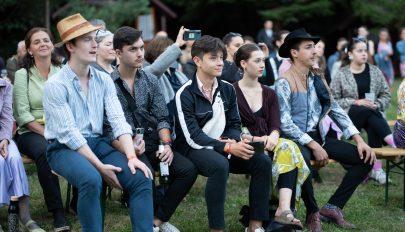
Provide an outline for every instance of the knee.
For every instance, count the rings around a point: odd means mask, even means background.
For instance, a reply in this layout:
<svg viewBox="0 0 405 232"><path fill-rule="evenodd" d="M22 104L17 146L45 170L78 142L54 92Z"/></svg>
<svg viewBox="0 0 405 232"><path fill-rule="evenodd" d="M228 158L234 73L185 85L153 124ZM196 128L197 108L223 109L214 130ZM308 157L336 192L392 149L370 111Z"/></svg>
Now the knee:
<svg viewBox="0 0 405 232"><path fill-rule="evenodd" d="M9 163L11 164L9 165L16 166L22 163L22 159L20 155L21 154L9 153L7 158Z"/></svg>
<svg viewBox="0 0 405 232"><path fill-rule="evenodd" d="M81 190L85 190L95 192L100 192L102 187L102 180L101 175L97 172L89 172L91 173L87 173L83 176L78 178L82 179L81 180L78 187L80 191Z"/></svg>
<svg viewBox="0 0 405 232"><path fill-rule="evenodd" d="M183 177L185 177L190 180L194 180L196 179L198 175L198 171L195 165L191 162L186 162L188 163L183 163L181 168L180 175Z"/></svg>
<svg viewBox="0 0 405 232"><path fill-rule="evenodd" d="M128 191L132 193L137 192L149 191L152 192L152 180L146 177L142 171L138 170L137 171L135 174L131 174L130 178L128 180Z"/></svg>
<svg viewBox="0 0 405 232"><path fill-rule="evenodd" d="M271 172L272 166L272 162L269 156L268 156L264 154L255 154L252 158L252 162L254 162L253 167L254 165L254 169L263 173L267 173L270 174Z"/></svg>
<svg viewBox="0 0 405 232"><path fill-rule="evenodd" d="M227 159L221 155L221 156L218 157L215 162L212 163L211 169L211 173L215 175L219 175L227 177L229 173L229 164Z"/></svg>

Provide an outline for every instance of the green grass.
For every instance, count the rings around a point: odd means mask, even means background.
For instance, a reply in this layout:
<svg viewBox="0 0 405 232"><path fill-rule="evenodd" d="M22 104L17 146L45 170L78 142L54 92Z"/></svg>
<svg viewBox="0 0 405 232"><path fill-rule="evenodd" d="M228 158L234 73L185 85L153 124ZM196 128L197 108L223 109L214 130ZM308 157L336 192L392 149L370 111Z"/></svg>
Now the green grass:
<svg viewBox="0 0 405 232"><path fill-rule="evenodd" d="M348 220L353 223L359 228L357 231L405 231L405 213L402 209L403 201L403 180L402 175L392 174L391 177L393 183L390 187L390 197L387 205L384 204L384 187L377 185L371 181L367 184L359 186L358 188L344 209L345 215ZM181 231L190 232L208 231L207 213L204 198L204 189L206 178L200 176L192 189L176 211L171 220ZM249 180L245 179L244 175L230 175L228 183L226 205L225 204L226 226L226 231L234 232L243 231L242 225L238 222L239 216L239 211L242 205L247 204L248 200L248 190ZM39 222L41 226L48 231L52 231L52 216L47 211L43 198L36 173L36 169L34 165L27 165L26 167L30 185L31 197L31 212L33 219ZM127 209L122 208L118 201L120 196L119 191L114 190L112 200L107 200L106 212L105 231L110 232L119 232L130 231L131 227ZM327 202L328 198L332 195L345 172L343 168L337 164L332 164L321 170L321 174L324 180L323 184L318 184L314 186L317 200L320 207ZM387 111L387 115L388 119L395 119L396 111L396 93L400 80L397 80L393 88L393 97L391 106ZM81 231L78 219L69 214L67 215L72 227L72 231ZM5 227L7 216L7 207L0 208L0 223ZM324 231L346 231L326 223L323 224ZM305 213L305 208L302 201L298 217L304 221ZM62 195L64 199L66 191L66 182L61 178Z"/></svg>

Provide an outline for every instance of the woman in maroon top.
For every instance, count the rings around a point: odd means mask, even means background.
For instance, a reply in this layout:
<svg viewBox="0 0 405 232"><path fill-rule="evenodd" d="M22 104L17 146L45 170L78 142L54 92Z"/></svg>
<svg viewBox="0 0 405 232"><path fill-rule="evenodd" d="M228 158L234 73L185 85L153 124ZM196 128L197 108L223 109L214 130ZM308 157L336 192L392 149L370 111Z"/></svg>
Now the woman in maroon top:
<svg viewBox="0 0 405 232"><path fill-rule="evenodd" d="M273 160L273 187L278 186L279 200L279 204L275 214L275 221L282 224L291 225L296 229L302 229L302 223L296 218L291 210L295 208L294 204L295 202L294 195L299 198L301 185L309 174L309 170L296 144L289 140L280 138L280 117L277 97L274 90L262 85L258 82L258 78L263 75L265 55L257 45L253 44L247 44L240 47L235 54L235 63L243 72L243 78L234 84L238 102L238 106L242 124L245 129L241 131L248 132L241 137L256 142L263 142L266 150Z"/></svg>

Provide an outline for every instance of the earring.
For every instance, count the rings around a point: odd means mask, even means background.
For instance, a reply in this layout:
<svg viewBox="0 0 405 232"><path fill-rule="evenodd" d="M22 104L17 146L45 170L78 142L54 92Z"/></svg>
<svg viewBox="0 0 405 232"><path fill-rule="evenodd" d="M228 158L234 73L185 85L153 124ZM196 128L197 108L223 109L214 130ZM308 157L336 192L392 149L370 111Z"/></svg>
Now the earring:
<svg viewBox="0 0 405 232"><path fill-rule="evenodd" d="M349 56L349 60L352 60L354 58L351 56Z"/></svg>
<svg viewBox="0 0 405 232"><path fill-rule="evenodd" d="M30 57L33 58L33 54L31 53L29 53Z"/></svg>

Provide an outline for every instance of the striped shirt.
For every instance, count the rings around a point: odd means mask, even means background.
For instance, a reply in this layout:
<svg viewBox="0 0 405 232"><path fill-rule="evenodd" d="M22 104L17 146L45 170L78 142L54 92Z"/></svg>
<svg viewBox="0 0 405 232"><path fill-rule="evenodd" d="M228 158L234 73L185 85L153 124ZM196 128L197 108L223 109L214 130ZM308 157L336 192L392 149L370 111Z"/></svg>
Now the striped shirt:
<svg viewBox="0 0 405 232"><path fill-rule="evenodd" d="M90 66L90 76L88 84L88 92L87 96L83 93L78 77L67 63L54 77L49 79L45 84L43 102L46 122L45 129L45 139L57 139L60 143L64 144L74 151L86 144L86 137L100 137L103 133L103 117L105 111L108 120L112 128L114 136L117 138L121 135L126 134L132 134L131 128L125 119L121 105L117 97L115 86L110 77L106 74L99 71Z"/></svg>

